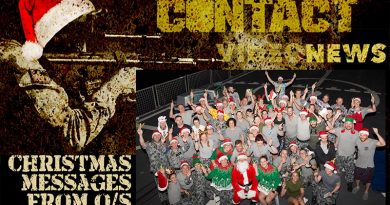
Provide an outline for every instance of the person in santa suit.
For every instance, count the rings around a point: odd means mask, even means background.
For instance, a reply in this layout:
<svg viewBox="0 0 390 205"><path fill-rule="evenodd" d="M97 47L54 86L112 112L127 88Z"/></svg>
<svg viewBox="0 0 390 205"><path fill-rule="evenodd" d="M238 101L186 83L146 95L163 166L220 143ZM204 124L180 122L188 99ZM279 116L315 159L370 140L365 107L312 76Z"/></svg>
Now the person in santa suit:
<svg viewBox="0 0 390 205"><path fill-rule="evenodd" d="M276 190L281 184L281 180L278 169L269 163L268 160L267 156L261 156L259 160L259 166L255 165L256 169L258 184L259 196L259 200L262 205L271 205L273 201L277 194L278 194Z"/></svg>
<svg viewBox="0 0 390 205"><path fill-rule="evenodd" d="M233 154L233 150L232 143L231 139L227 138L223 140L223 142L220 147L214 150L210 158L211 162L210 164L210 168L211 170L219 165L219 161L218 159L222 156L227 156L229 161L230 161L231 155Z"/></svg>
<svg viewBox="0 0 390 205"><path fill-rule="evenodd" d="M361 98L357 97L352 99L351 106L351 108L349 109L347 114L351 116L356 122L354 128L355 130L360 131L363 127L363 121L366 115L370 113L376 112L375 98L371 93L371 107L362 107L360 106L361 102Z"/></svg>
<svg viewBox="0 0 390 205"><path fill-rule="evenodd" d="M206 179L211 180L211 186L213 191L215 195L220 197L220 204L231 204L232 196L232 190L233 188L231 182L231 176L233 167L229 160L227 155L222 155L222 156L218 158L218 164L212 169L213 170L207 169L205 173Z"/></svg>
<svg viewBox="0 0 390 205"><path fill-rule="evenodd" d="M258 202L258 189L257 191L258 182L256 178L256 173L255 169L252 164L249 164L248 159L245 153L241 153L237 158L238 161L232 171L232 185L234 190L233 197L233 204L238 204L245 199L249 199L253 202Z"/></svg>

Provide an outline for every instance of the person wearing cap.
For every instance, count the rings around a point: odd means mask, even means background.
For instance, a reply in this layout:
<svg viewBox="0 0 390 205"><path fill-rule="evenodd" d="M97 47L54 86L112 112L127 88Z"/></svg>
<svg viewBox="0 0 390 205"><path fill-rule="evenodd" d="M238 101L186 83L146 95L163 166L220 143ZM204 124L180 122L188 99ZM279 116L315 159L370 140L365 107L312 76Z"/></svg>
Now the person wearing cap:
<svg viewBox="0 0 390 205"><path fill-rule="evenodd" d="M364 184L366 184L363 196L363 200L368 200L368 192L370 187L374 172L374 156L376 147L385 147L386 143L382 136L379 133L377 128L372 128L375 134L378 138L378 140L376 139L369 138L369 130L366 128L362 128L359 132L359 136L360 140L358 140L356 144L358 149L358 157L356 160L355 172L354 173L356 183L356 187L352 191L355 195L359 191L360 187L360 180Z"/></svg>
<svg viewBox="0 0 390 205"><path fill-rule="evenodd" d="M220 147L214 150L211 157L210 158L211 162L210 165L210 169L212 169L218 165L219 165L219 163L218 159L222 156L227 156L229 161L233 152L232 142L231 139L227 138L225 138L221 144Z"/></svg>
<svg viewBox="0 0 390 205"><path fill-rule="evenodd" d="M321 170L324 170L324 166L327 161L333 160L336 156L336 151L334 143L330 141L328 141L328 134L330 134L326 131L320 131L318 136L319 138L319 142L317 142L314 150L316 162Z"/></svg>
<svg viewBox="0 0 390 205"><path fill-rule="evenodd" d="M293 109L291 106L287 108L287 111L285 115L284 114L285 124L284 128L285 130L285 138L284 136L285 144L285 148L288 146L291 141L296 141L297 133L297 128L298 118L293 111Z"/></svg>
<svg viewBox="0 0 390 205"><path fill-rule="evenodd" d="M348 111L348 115L350 115L356 122L355 126L355 130L360 131L363 127L363 121L365 117L367 114L376 112L376 108L375 99L372 93L371 95L371 107L361 107L361 98L359 97L352 98L351 104L351 108Z"/></svg>
<svg viewBox="0 0 390 205"><path fill-rule="evenodd" d="M278 152L277 148L271 143L273 143L272 139L268 142L265 140L261 134L258 134L255 138L255 143L252 143L247 151L248 157L249 155L252 159L252 161L258 161L259 157L264 155L271 159L271 154L276 155Z"/></svg>
<svg viewBox="0 0 390 205"><path fill-rule="evenodd" d="M231 183L232 178L231 176L233 167L229 160L230 156L229 158L227 155L222 155L216 160L218 160L218 164L212 169L208 169L206 173L205 172L206 179L211 180L211 186L213 190L214 194L220 197L220 204L231 204L232 200L232 191L233 187Z"/></svg>
<svg viewBox="0 0 390 205"><path fill-rule="evenodd" d="M237 162L232 171L231 180L234 191L233 194L233 204L240 204L241 200L248 199L256 203L259 197L257 187L258 189L258 182L256 176L256 171L254 166L248 162L248 156L244 153L240 153L237 158Z"/></svg>
<svg viewBox="0 0 390 205"><path fill-rule="evenodd" d="M326 169L319 172L315 171L313 175L316 182L320 184L317 186L317 192L316 190L317 196L317 200L315 201L319 204L324 205L332 205L336 204L336 200L340 190L341 186L341 181L340 177L337 173L336 169L336 165L331 161L327 161L324 166L325 168Z"/></svg>
<svg viewBox="0 0 390 205"><path fill-rule="evenodd" d="M149 159L150 167L150 171L154 174L162 168L166 168L170 165L169 164L167 157L165 154L167 150L165 144L161 142L161 139L162 135L156 129L152 134L152 141L145 142L143 135L142 127L140 126L138 130L137 130L139 137L139 141L142 148L145 149ZM166 201L168 200L168 196L167 192L158 192L159 197L162 202ZM155 177L155 182L158 186L158 182L156 178Z"/></svg>
<svg viewBox="0 0 390 205"><path fill-rule="evenodd" d="M271 205L273 200L277 195L278 194L277 190L278 188L281 184L281 180L280 175L278 169L274 166L268 161L268 157L263 155L264 156L261 156L259 160L259 164L254 164L256 171L257 175L256 176L258 181L259 199L261 205Z"/></svg>
<svg viewBox="0 0 390 205"><path fill-rule="evenodd" d="M190 144L187 142L188 141L183 139L184 145L183 147L179 146L179 142L177 137L173 137L171 141L170 139L170 148L166 154L170 167L172 167L177 170L181 169L180 168L180 162L184 160L184 153L187 152L190 147Z"/></svg>
<svg viewBox="0 0 390 205"><path fill-rule="evenodd" d="M309 118L310 127L309 125L310 133L310 138L308 142L308 146L307 148L313 151L315 149L316 145L319 140L319 135L320 131L324 131L326 130L326 126L325 121L316 115L314 115Z"/></svg>
<svg viewBox="0 0 390 205"><path fill-rule="evenodd" d="M192 167L194 167L194 169L192 172L191 176L193 180L193 188L192 192L193 196L192 198L193 200L191 204L200 205L202 205L207 204L208 200L212 198L212 190L210 186L210 184L207 180L204 175L207 171L197 154L194 154L192 162Z"/></svg>
<svg viewBox="0 0 390 205"><path fill-rule="evenodd" d="M166 116L161 116L159 117L158 118L158 123L157 130L162 134L162 138L166 138L168 135L168 126L166 120Z"/></svg>
<svg viewBox="0 0 390 205"><path fill-rule="evenodd" d="M299 118L297 121L297 140L298 146L302 149L307 147L310 137L310 125L309 120L307 116L309 113L306 109L302 109L300 113Z"/></svg>
<svg viewBox="0 0 390 205"><path fill-rule="evenodd" d="M226 138L230 138L232 142L234 142L239 139L243 141L244 139L244 134L243 130L239 127L236 126L237 122L236 119L232 118L229 118L226 123L227 127L224 132L224 137Z"/></svg>
<svg viewBox="0 0 390 205"><path fill-rule="evenodd" d="M180 170L177 174L177 179L179 183L181 188L185 194L183 195L182 202L184 204L191 204L191 203L193 200L193 196L192 191L193 191L195 187L193 186L194 182L194 181L191 175L192 174L190 164L189 162L184 160L185 161L182 161L180 166ZM192 162L192 158L191 156L191 160Z"/></svg>
<svg viewBox="0 0 390 205"><path fill-rule="evenodd" d="M236 115L236 119L237 127L241 128L241 129L244 133L248 133L250 126L249 122L245 119L244 120L243 113L241 111L237 111Z"/></svg>
<svg viewBox="0 0 390 205"><path fill-rule="evenodd" d="M184 105L180 104L177 105L177 110L178 108L179 113L174 114L173 111L174 107L174 103L172 99L170 106L170 111L169 116L172 120L176 120L177 115L178 116L181 116L182 119L184 124L190 125L192 122L192 117L193 111L191 110L186 110Z"/></svg>
<svg viewBox="0 0 390 205"><path fill-rule="evenodd" d="M336 161L337 166L341 170L345 169L345 178L347 182L347 189L350 193L352 190L352 186L354 179L354 173L355 165L354 161L355 157L355 148L357 141L359 138L359 132L354 129L354 125L355 121L351 116L346 116L344 120L344 127L336 128L329 130L329 132L334 134L337 136L335 146L337 148Z"/></svg>
<svg viewBox="0 0 390 205"><path fill-rule="evenodd" d="M273 125L273 120L275 120L268 117L264 119L265 125L262 129L262 134L264 138L269 143L272 138L272 144L274 147L278 149L280 145L279 140L277 136L280 135L280 136L284 136L284 132L283 125L281 124L277 126Z"/></svg>
<svg viewBox="0 0 390 205"><path fill-rule="evenodd" d="M273 81L270 77L267 70L266 72L265 70L265 74L269 82L274 86L275 90L279 97L283 97L281 96L285 95L285 91L286 87L290 86L294 81L296 77L296 75L294 72L293 77L290 81L286 82L288 83L283 83L283 77L279 76L277 82Z"/></svg>

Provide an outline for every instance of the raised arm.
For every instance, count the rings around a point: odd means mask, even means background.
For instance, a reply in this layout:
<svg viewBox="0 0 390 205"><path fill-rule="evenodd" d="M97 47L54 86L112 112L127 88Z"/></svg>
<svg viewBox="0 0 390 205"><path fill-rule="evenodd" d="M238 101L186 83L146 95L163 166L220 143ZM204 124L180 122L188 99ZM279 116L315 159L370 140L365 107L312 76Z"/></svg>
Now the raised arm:
<svg viewBox="0 0 390 205"><path fill-rule="evenodd" d="M296 77L296 73L294 73L293 78L289 81L286 83L286 87L287 86L291 85L294 81Z"/></svg>
<svg viewBox="0 0 390 205"><path fill-rule="evenodd" d="M170 105L170 111L169 116L171 119L175 119L174 118L173 110L174 106L173 98Z"/></svg>
<svg viewBox="0 0 390 205"><path fill-rule="evenodd" d="M264 90L265 96L267 100L268 102L269 100L268 93L267 89L268 83L265 83L264 86Z"/></svg>
<svg viewBox="0 0 390 205"><path fill-rule="evenodd" d="M139 127L139 129L137 131L139 136L139 140L140 144L143 149L146 149L147 145L144 140L143 135L143 133L142 128L144 124L140 124Z"/></svg>
<svg viewBox="0 0 390 205"><path fill-rule="evenodd" d="M386 143L382 136L379 134L378 129L379 128L372 128L374 132L377 136L378 137L378 141L376 145L378 147L382 147L386 145Z"/></svg>
<svg viewBox="0 0 390 205"><path fill-rule="evenodd" d="M268 80L271 84L274 84L274 82L270 77L267 70L266 72L265 70L265 74Z"/></svg>
<svg viewBox="0 0 390 205"><path fill-rule="evenodd" d="M371 108L368 109L368 113L371 113L376 112L375 98L374 97L372 93L371 96Z"/></svg>

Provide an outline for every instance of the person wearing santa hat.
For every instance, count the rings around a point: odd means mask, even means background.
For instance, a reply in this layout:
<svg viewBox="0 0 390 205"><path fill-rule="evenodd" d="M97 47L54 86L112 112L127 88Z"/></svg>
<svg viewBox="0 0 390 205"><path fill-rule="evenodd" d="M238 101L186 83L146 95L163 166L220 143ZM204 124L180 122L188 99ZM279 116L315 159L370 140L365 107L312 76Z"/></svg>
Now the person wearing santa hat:
<svg viewBox="0 0 390 205"><path fill-rule="evenodd" d="M294 72L293 77L290 81L286 82L288 83L283 83L283 77L279 76L277 82L273 81L270 77L267 70L266 72L265 70L265 74L269 82L274 86L275 90L279 97L280 99L284 94L285 96L285 91L286 87L290 86L294 81L296 77L296 75Z"/></svg>
<svg viewBox="0 0 390 205"><path fill-rule="evenodd" d="M192 192L196 188L193 186L194 182L193 179L191 175L192 175L190 164L188 161L184 160L185 161L182 161L180 166L180 170L177 174L177 179L183 192L186 194L183 195L182 202L184 204L191 204L192 201L194 201ZM192 158L191 156L191 160L192 162Z"/></svg>
<svg viewBox="0 0 390 205"><path fill-rule="evenodd" d="M162 168L154 175L156 175L158 184L157 189L158 187L159 192L163 192L167 189L168 196L168 200L169 204L181 204L182 200L182 191L179 183L177 179L176 173L172 170L164 170L164 168Z"/></svg>
<svg viewBox="0 0 390 205"><path fill-rule="evenodd" d="M349 109L347 114L351 116L356 122L355 126L355 130L360 131L363 127L363 121L366 115L370 113L376 112L376 108L375 99L372 93L371 95L371 107L361 107L361 98L359 97L352 98L351 104L351 108Z"/></svg>
<svg viewBox="0 0 390 205"><path fill-rule="evenodd" d="M206 126L206 125L209 120L209 119L206 114L205 111L205 110L202 106L198 105L197 104L194 110L194 114L192 118L193 121L196 117L198 119L200 124L204 126Z"/></svg>
<svg viewBox="0 0 390 205"><path fill-rule="evenodd" d="M230 97L229 99L228 108L227 106L224 110L225 114L226 112L230 118L234 118L237 111L238 111L237 106L237 105L234 101L233 97Z"/></svg>
<svg viewBox="0 0 390 205"><path fill-rule="evenodd" d="M139 136L139 141L142 148L145 149L149 159L150 167L150 171L154 174L162 168L165 168L169 166L169 163L166 155L165 154L167 150L165 144L161 142L161 137L162 137L161 133L156 130L152 133L152 141L145 142L145 141L143 137L143 132L141 127L141 125L137 131ZM161 202L169 200L168 199L168 197L167 192L158 192L159 197ZM155 181L158 186L158 183L157 178Z"/></svg>
<svg viewBox="0 0 390 205"><path fill-rule="evenodd" d="M297 133L297 129L298 117L295 115L292 107L289 107L288 106L287 111L284 117L285 121L285 127L284 125L285 133L285 138L284 136L285 142L285 148L288 146L291 141L296 141Z"/></svg>
<svg viewBox="0 0 390 205"><path fill-rule="evenodd" d="M321 118L314 114L314 115L309 118L310 127L309 125L310 138L308 142L308 146L307 148L313 151L315 149L316 145L319 140L319 138L318 136L320 131L322 131L326 130L326 126L325 121L321 119Z"/></svg>
<svg viewBox="0 0 390 205"><path fill-rule="evenodd" d="M94 5L88 0L42 0L38 1L32 0L19 0L19 10L24 33L26 40L22 47L22 54L25 59L29 61L38 60L42 55L43 49L53 36L69 23L81 16L89 13L95 10Z"/></svg>
<svg viewBox="0 0 390 205"><path fill-rule="evenodd" d="M220 164L218 159L222 156L227 156L229 161L233 152L233 148L231 139L227 138L225 138L219 148L215 149L213 152L211 157L210 158L211 162L210 165L210 169L212 169Z"/></svg>
<svg viewBox="0 0 390 205"><path fill-rule="evenodd" d="M297 121L297 140L298 146L302 149L307 147L310 137L310 125L308 117L307 119L308 112L306 109L302 109L299 115L300 116L298 120Z"/></svg>
<svg viewBox="0 0 390 205"><path fill-rule="evenodd" d="M317 171L314 172L314 179L318 184L316 193L318 193L316 202L319 204L329 205L333 205L336 204L336 200L340 190L341 186L341 181L340 177L337 173L336 168L336 166L333 161L329 161L324 164L325 169L319 172Z"/></svg>
<svg viewBox="0 0 390 205"><path fill-rule="evenodd" d="M261 205L271 205L273 200L277 196L278 192L277 191L278 187L282 184L281 181L280 175L278 169L270 163L269 162L267 156L261 156L259 160L259 165L254 164L255 167L257 171L257 176L256 176L258 181L259 199Z"/></svg>
<svg viewBox="0 0 390 205"><path fill-rule="evenodd" d="M208 173L206 168L199 158L199 156L195 154L193 157L192 163L192 167L194 167L194 169L192 172L191 176L193 180L194 183L192 192L193 196L192 198L193 200L191 204L198 205L202 205L207 204L208 200L213 198L212 190L208 181L205 177L204 174Z"/></svg>
<svg viewBox="0 0 390 205"><path fill-rule="evenodd" d="M226 155L222 155L218 157L218 164L214 167L212 169L208 169L206 173L205 172L206 179L211 180L211 186L213 190L214 194L220 197L220 204L231 204L232 200L232 191L233 187L231 183L232 177L232 171L233 167L229 160L230 157Z"/></svg>
<svg viewBox="0 0 390 205"><path fill-rule="evenodd" d="M272 138L272 144L274 147L278 149L280 145L279 140L277 136L280 135L280 136L284 136L283 124L278 125L280 126L274 126L273 121L273 120L275 120L268 117L264 119L265 125L262 129L262 134L265 140L269 143Z"/></svg>
<svg viewBox="0 0 390 205"><path fill-rule="evenodd" d="M179 136L180 132L183 128L186 128L190 130L190 134L192 131L192 129L190 125L192 122L189 124L184 124L184 123L183 119L181 115L176 115L175 118L175 123L173 127L173 130L172 135L175 136Z"/></svg>
<svg viewBox="0 0 390 205"><path fill-rule="evenodd" d="M256 171L252 164L249 163L247 155L244 153L240 153L237 158L237 163L234 167L232 171L231 180L234 191L233 194L233 204L238 204L245 199L249 199L253 202L258 202L258 189L257 191L258 182L256 176Z"/></svg>
<svg viewBox="0 0 390 205"><path fill-rule="evenodd" d="M376 147L385 147L386 143L382 136L379 133L377 128L372 128L375 134L378 138L378 140L376 139L369 138L369 130L366 128L362 128L359 132L359 136L360 140L357 141L358 157L356 161L356 165L354 174L356 183L356 187L352 191L355 195L359 191L360 187L360 180L364 184L366 184L363 196L363 200L368 200L368 193L371 183L372 178L374 173L374 156Z"/></svg>
<svg viewBox="0 0 390 205"><path fill-rule="evenodd" d="M324 170L324 166L326 162L331 160L335 158L336 156L336 151L334 143L328 140L328 134L330 134L326 131L320 131L318 135L319 139L319 141L316 145L314 151L316 158L315 158L320 170Z"/></svg>
<svg viewBox="0 0 390 205"><path fill-rule="evenodd" d="M185 138L184 140L183 138L184 145L183 147L179 146L179 142L177 137L173 137L171 141L170 139L170 148L166 154L170 167L172 167L177 170L179 170L181 161L185 160L184 155L185 151L186 153L190 147L190 145Z"/></svg>
<svg viewBox="0 0 390 205"><path fill-rule="evenodd" d="M339 169L345 171L345 178L347 182L347 190L351 193L353 186L352 188L354 177L355 162L354 164L355 156L355 148L357 141L359 138L359 132L354 129L354 124L356 121L350 116L346 116L344 120L344 127L334 128L328 131L334 134L337 136L335 146L337 149L336 159L336 163Z"/></svg>
<svg viewBox="0 0 390 205"><path fill-rule="evenodd" d="M170 106L170 112L169 117L173 120L175 120L177 116L181 116L184 124L190 125L192 122L192 117L193 111L191 110L186 110L184 105L180 104L177 105L177 110L178 108L179 113L174 114L173 111L174 107L174 103L172 99Z"/></svg>
<svg viewBox="0 0 390 205"><path fill-rule="evenodd" d="M186 143L188 143L189 149L185 152L183 154L184 159L190 163L191 163L192 157L196 152L195 147L195 142L191 135L191 130L185 127L183 127L180 131L179 135L178 135L179 137L177 138L180 146L182 147L186 147L187 146Z"/></svg>
<svg viewBox="0 0 390 205"><path fill-rule="evenodd" d="M246 154L247 150L247 146L244 142L240 140L236 140L235 142L235 146L231 157L230 160L233 165L235 165L237 160L237 157L241 154Z"/></svg>

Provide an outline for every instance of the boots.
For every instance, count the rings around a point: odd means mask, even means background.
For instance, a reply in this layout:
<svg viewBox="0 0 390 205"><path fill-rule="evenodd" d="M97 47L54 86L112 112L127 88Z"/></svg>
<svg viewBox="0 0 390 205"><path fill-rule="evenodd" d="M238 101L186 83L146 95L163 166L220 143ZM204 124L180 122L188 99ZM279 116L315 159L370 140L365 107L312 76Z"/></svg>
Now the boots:
<svg viewBox="0 0 390 205"><path fill-rule="evenodd" d="M318 196L314 195L312 197L312 203L313 205L317 203L317 197Z"/></svg>
<svg viewBox="0 0 390 205"><path fill-rule="evenodd" d="M347 190L348 192L352 192L353 188L353 184L354 183L351 182L347 183Z"/></svg>

